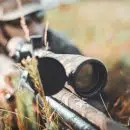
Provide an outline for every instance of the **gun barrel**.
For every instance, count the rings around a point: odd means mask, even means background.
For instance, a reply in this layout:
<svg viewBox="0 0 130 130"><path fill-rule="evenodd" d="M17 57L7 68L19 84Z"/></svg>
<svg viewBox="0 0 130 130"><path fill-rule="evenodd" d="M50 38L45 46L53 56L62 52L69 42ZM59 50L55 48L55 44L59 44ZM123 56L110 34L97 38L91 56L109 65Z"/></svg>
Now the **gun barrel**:
<svg viewBox="0 0 130 130"><path fill-rule="evenodd" d="M65 89L62 89L60 92L53 96L53 98L64 104L72 110L79 114L83 117L85 118L93 124L97 126L101 130L129 130L129 129L125 127L121 124L120 123L108 118L106 115L97 109L90 105L85 101L84 101L72 93Z"/></svg>
<svg viewBox="0 0 130 130"><path fill-rule="evenodd" d="M90 122L86 121L81 118L76 114L65 107L52 98L50 97L46 97L47 100L51 106L64 120L71 125L72 125L73 129L78 130L97 130L99 129L95 127L97 126L92 125Z"/></svg>

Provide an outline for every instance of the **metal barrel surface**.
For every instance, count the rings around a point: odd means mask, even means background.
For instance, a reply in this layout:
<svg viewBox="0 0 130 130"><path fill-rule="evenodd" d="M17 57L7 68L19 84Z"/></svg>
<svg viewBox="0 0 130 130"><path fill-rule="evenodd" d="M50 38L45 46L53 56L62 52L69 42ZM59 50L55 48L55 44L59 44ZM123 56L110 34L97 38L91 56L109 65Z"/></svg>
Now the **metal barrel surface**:
<svg viewBox="0 0 130 130"><path fill-rule="evenodd" d="M84 120L81 118L76 114L65 107L52 98L50 97L46 97L47 100L53 109L65 120L68 124L73 125L71 126L75 129L73 130L98 130L98 128L97 128L89 122Z"/></svg>

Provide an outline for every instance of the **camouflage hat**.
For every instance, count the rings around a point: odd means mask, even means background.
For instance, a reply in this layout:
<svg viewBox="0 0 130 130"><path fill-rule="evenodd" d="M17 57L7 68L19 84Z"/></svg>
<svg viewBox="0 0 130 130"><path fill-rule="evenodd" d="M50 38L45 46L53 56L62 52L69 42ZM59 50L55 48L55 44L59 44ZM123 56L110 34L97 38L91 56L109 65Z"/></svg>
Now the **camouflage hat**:
<svg viewBox="0 0 130 130"><path fill-rule="evenodd" d="M33 13L37 11L43 10L43 7L41 3L40 4L40 0L20 0L22 4L22 8L18 8L17 0L0 0L0 21L10 21L16 19L17 19L22 15L29 15L27 14Z"/></svg>

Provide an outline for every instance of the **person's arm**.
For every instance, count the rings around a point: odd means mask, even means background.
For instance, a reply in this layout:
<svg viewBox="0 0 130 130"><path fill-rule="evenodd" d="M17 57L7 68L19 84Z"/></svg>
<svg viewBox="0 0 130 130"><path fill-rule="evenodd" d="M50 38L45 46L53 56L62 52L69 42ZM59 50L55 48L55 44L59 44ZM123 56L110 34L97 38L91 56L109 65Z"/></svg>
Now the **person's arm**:
<svg viewBox="0 0 130 130"><path fill-rule="evenodd" d="M72 41L68 39L61 33L55 31L51 29L49 29L48 32L48 39L50 50L55 53L60 54L78 54L82 55L81 51L75 46L77 45L74 45Z"/></svg>

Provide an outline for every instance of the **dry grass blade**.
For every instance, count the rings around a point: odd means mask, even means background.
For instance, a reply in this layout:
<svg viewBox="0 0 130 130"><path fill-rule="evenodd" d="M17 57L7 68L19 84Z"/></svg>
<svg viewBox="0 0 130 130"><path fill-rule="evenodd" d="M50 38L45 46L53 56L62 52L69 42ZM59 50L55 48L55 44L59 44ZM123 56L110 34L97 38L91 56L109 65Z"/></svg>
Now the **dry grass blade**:
<svg viewBox="0 0 130 130"><path fill-rule="evenodd" d="M39 93L40 97L40 101L41 99L43 106L41 110L40 108L40 113L42 116L46 121L46 127L51 130L58 130L58 122L57 115L53 113L51 108L47 101L46 102L46 97L44 91L44 87L41 82L40 76L37 68L37 64L38 64L36 59L35 58L34 56L33 58L27 57L26 61L25 58L22 62L22 63L25 67L25 69L29 72L30 76L31 77L35 87L34 90L35 90Z"/></svg>
<svg viewBox="0 0 130 130"><path fill-rule="evenodd" d="M19 130L25 130L25 128L23 122L24 121L22 121L20 116L16 115L17 119L17 122ZM18 113L17 108L16 111L15 109L16 113ZM19 113L19 115L20 115L20 114Z"/></svg>
<svg viewBox="0 0 130 130"><path fill-rule="evenodd" d="M29 41L30 41L29 33L29 29L28 28L23 14L21 10L21 22L20 20L22 28L25 34L25 38ZM22 9L22 5L21 0L16 0L17 4L18 4L18 8L21 9Z"/></svg>
<svg viewBox="0 0 130 130"><path fill-rule="evenodd" d="M42 126L41 124L38 123L33 121L34 121L29 118L21 114L21 113L17 113L17 111L15 112L4 109L3 108L0 108L0 111L8 113L11 115L12 114L12 115L16 115L16 116L23 116L24 117L24 119L28 120L33 123L32 124L34 124L42 128L43 130L44 126ZM9 123L4 123L5 125ZM5 121L5 119L3 119ZM8 120L6 120L7 122ZM6 119L7 119L7 118ZM5 128L5 127L4 128Z"/></svg>
<svg viewBox="0 0 130 130"><path fill-rule="evenodd" d="M44 41L46 49L47 51L49 48L49 47L47 39L47 34L49 22L47 21L45 25L44 40Z"/></svg>

